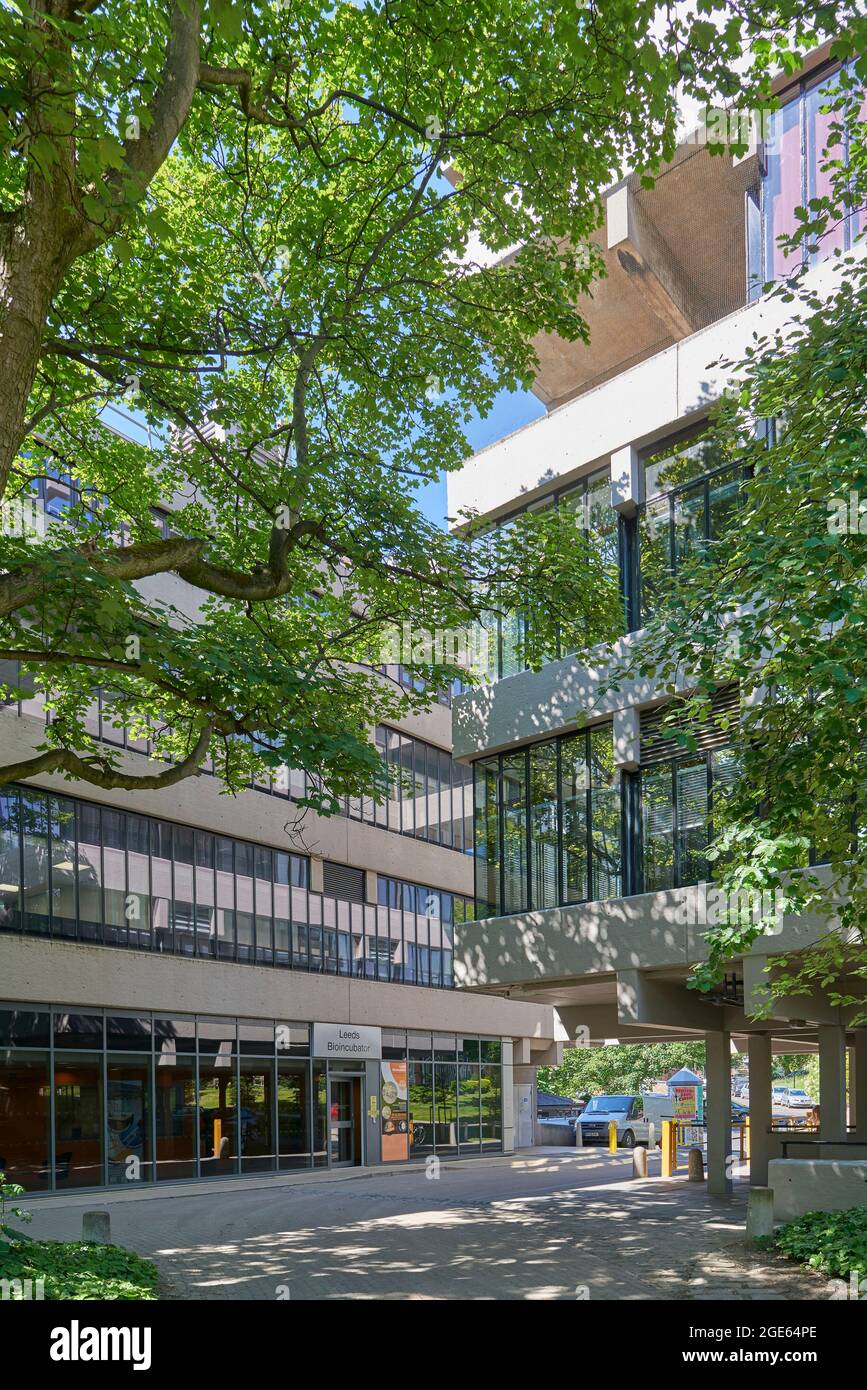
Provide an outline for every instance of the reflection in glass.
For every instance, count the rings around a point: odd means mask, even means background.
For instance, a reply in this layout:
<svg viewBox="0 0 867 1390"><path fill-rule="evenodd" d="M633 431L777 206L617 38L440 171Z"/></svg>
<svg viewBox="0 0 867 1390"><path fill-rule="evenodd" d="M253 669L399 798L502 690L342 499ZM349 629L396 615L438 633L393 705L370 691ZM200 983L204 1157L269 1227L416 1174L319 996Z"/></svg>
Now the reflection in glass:
<svg viewBox="0 0 867 1390"><path fill-rule="evenodd" d="M199 1080L199 1137L201 1173L203 1177L229 1174L237 1171L238 1145L237 1141L238 1125L234 1060L225 1066L214 1066L203 1059L200 1063Z"/></svg>
<svg viewBox="0 0 867 1390"><path fill-rule="evenodd" d="M409 1097L410 1157L417 1157L433 1152L434 1141L433 1122L433 1066L427 1063L409 1062L408 1067L408 1085Z"/></svg>
<svg viewBox="0 0 867 1390"><path fill-rule="evenodd" d="M479 1150L481 1145L481 1101L480 1074L478 1065L459 1065L459 1140L461 1152Z"/></svg>
<svg viewBox="0 0 867 1390"><path fill-rule="evenodd" d="M50 1187L49 1099L50 1092L49 1061L47 1052L18 1052L0 1050L0 1172L4 1172L8 1182L21 1185L28 1191L46 1190Z"/></svg>
<svg viewBox="0 0 867 1390"><path fill-rule="evenodd" d="M109 1054L107 1065L107 1102L106 1135L108 1183L115 1184L149 1181L152 1177L151 1146L150 1057L114 1056Z"/></svg>
<svg viewBox="0 0 867 1390"><path fill-rule="evenodd" d="M242 1172L268 1171L275 1167L275 1150L273 1128L274 1082L274 1063L242 1057L240 1062L239 1121Z"/></svg>
<svg viewBox="0 0 867 1390"><path fill-rule="evenodd" d="M310 1138L311 1115L310 1104L309 1064L305 1061L280 1060L277 1069L277 1096L279 1151L279 1169L303 1168L311 1166Z"/></svg>
<svg viewBox="0 0 867 1390"><path fill-rule="evenodd" d="M196 1177L196 1099L195 1060L178 1054L172 1050L166 1050L156 1058L155 1085L156 1147L156 1174L158 1181Z"/></svg>
<svg viewBox="0 0 867 1390"><path fill-rule="evenodd" d="M101 1186L103 1182L102 1056L56 1052L54 1083L55 1111L55 1167L57 1188Z"/></svg>
<svg viewBox="0 0 867 1390"><path fill-rule="evenodd" d="M438 1153L457 1151L457 1069L455 1065L435 1064L435 1074L434 1107L434 1142Z"/></svg>

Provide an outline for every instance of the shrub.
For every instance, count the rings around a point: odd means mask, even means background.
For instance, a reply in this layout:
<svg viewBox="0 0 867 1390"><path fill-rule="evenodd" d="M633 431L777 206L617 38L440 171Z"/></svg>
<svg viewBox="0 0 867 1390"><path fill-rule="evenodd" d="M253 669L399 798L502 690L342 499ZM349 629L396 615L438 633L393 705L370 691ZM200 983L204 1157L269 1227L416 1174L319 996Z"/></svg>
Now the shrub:
<svg viewBox="0 0 867 1390"><path fill-rule="evenodd" d="M118 1246L83 1242L35 1241L26 1239L0 1241L0 1281L30 1280L34 1289L38 1280L44 1280L44 1299L49 1300L156 1300L157 1267L133 1252ZM22 1296L13 1286L8 1295L14 1299Z"/></svg>
<svg viewBox="0 0 867 1390"><path fill-rule="evenodd" d="M853 1271L859 1279L867 1279L867 1207L861 1206L846 1210L829 1212L809 1212L784 1226L776 1235L776 1244L787 1256L829 1276L847 1278Z"/></svg>

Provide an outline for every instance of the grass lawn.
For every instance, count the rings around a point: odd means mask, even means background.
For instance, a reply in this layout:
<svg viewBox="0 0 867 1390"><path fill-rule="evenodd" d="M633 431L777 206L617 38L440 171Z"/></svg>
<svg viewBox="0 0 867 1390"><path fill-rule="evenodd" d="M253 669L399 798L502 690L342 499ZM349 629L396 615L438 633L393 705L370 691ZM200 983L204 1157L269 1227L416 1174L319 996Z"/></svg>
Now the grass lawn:
<svg viewBox="0 0 867 1390"><path fill-rule="evenodd" d="M36 1280L44 1280L44 1299L49 1300L156 1300L157 1271L155 1264L120 1246L78 1242L0 1239L0 1281L33 1280L32 1297L36 1298ZM25 1294L13 1284L7 1296L19 1300Z"/></svg>

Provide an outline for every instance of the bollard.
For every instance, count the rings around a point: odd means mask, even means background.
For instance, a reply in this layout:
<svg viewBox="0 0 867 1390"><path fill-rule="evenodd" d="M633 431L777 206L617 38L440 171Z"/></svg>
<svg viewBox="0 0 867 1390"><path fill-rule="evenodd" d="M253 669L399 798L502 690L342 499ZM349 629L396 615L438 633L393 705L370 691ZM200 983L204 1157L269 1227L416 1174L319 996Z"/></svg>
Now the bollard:
<svg viewBox="0 0 867 1390"><path fill-rule="evenodd" d="M609 1124L609 1153L613 1154L617 1154L617 1127L616 1123L613 1119Z"/></svg>
<svg viewBox="0 0 867 1390"><path fill-rule="evenodd" d="M87 1242L105 1244L111 1244L110 1221L110 1213L105 1210L91 1210L83 1212L82 1219L82 1241Z"/></svg>
<svg viewBox="0 0 867 1390"><path fill-rule="evenodd" d="M662 1127L661 1166L660 1175L664 1178L672 1177L676 1164L676 1160L673 1139L673 1122L669 1120L662 1120Z"/></svg>
<svg viewBox="0 0 867 1390"><path fill-rule="evenodd" d="M582 1128L579 1120L576 1120L575 1131L575 1148L583 1148L583 1139Z"/></svg>
<svg viewBox="0 0 867 1390"><path fill-rule="evenodd" d="M633 1178L647 1178L647 1149L643 1146L637 1146L633 1151Z"/></svg>
<svg viewBox="0 0 867 1390"><path fill-rule="evenodd" d="M743 1156L746 1161L750 1161L751 1154L750 1118L748 1114L745 1118L744 1131L744 1152Z"/></svg>
<svg viewBox="0 0 867 1390"><path fill-rule="evenodd" d="M691 1182L703 1182L705 1177L704 1172L704 1166L702 1150L695 1146L690 1148L688 1155L688 1180Z"/></svg>
<svg viewBox="0 0 867 1390"><path fill-rule="evenodd" d="M756 1186L749 1188L746 1224L746 1235L748 1244L755 1244L759 1239L772 1235L774 1223L773 1196L773 1189L765 1186Z"/></svg>

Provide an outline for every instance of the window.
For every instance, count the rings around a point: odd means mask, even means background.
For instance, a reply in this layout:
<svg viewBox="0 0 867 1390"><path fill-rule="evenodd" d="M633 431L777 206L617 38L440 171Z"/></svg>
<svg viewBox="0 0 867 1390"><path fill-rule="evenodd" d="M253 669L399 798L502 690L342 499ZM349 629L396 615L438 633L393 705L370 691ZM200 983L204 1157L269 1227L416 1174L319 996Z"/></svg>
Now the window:
<svg viewBox="0 0 867 1390"><path fill-rule="evenodd" d="M620 564L621 528L618 515L611 504L610 470L604 467L538 501L528 504L517 513L495 524L502 529L513 526L517 516L529 509L542 511L554 507L567 509L577 516L590 541L612 573L616 575ZM526 669L527 622L524 613L489 614L479 641L479 650L488 651L488 679L499 680ZM559 640L548 659L552 660L567 654Z"/></svg>
<svg viewBox="0 0 867 1390"><path fill-rule="evenodd" d="M822 167L829 161L849 162L849 134L844 130L841 143L828 146L832 124L840 124L840 115L821 111L840 83L839 70L806 80L770 118L771 127L766 145L767 167L751 217L760 223L760 232L750 236L749 282L751 299L760 296L763 285L792 275L804 262L816 264L838 251L849 250L859 229L857 212L848 213L839 223L831 223L818 245L802 245L793 251L779 245L779 238L791 236L799 226L796 209L808 207L810 201L832 195L832 174ZM859 118L864 119L863 107Z"/></svg>
<svg viewBox="0 0 867 1390"><path fill-rule="evenodd" d="M726 463L714 439L706 435L672 444L648 456L643 463L643 499L638 516L638 610L632 622L636 627L650 620L673 576L695 554L712 554L714 543L720 540L735 517L742 498L742 489L746 474L743 466Z"/></svg>
<svg viewBox="0 0 867 1390"><path fill-rule="evenodd" d="M643 883L645 893L701 883L712 875L706 854L712 835L710 810L714 789L719 794L731 786L736 768L730 749L720 748L675 758L641 769Z"/></svg>
<svg viewBox="0 0 867 1390"><path fill-rule="evenodd" d="M498 758L484 759L475 764L476 888L476 917L480 918L620 895L622 888L621 790L619 773L615 769L610 723L577 734L562 736Z"/></svg>
<svg viewBox="0 0 867 1390"><path fill-rule="evenodd" d="M453 925L472 916L470 898L412 884L401 887L402 922L384 906L363 903L364 871L337 864L326 864L325 895L310 892L307 858L75 800L14 788L5 793L0 804L0 854L4 859L0 887L0 931L22 931L129 948L238 961L450 988L453 984Z"/></svg>

